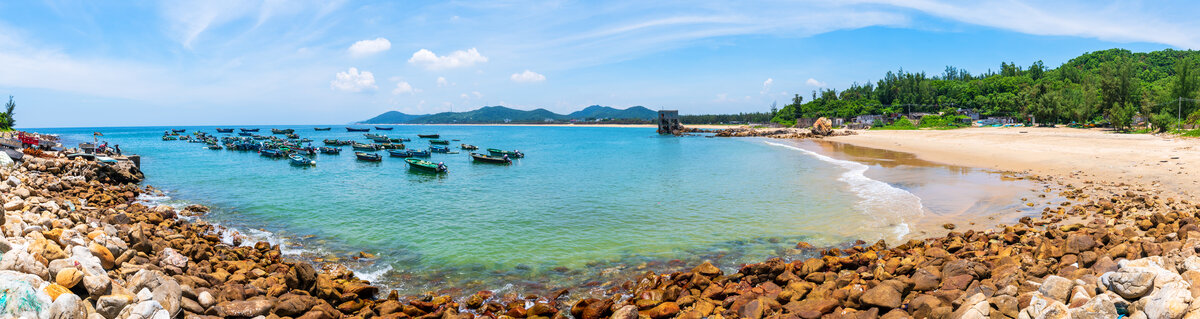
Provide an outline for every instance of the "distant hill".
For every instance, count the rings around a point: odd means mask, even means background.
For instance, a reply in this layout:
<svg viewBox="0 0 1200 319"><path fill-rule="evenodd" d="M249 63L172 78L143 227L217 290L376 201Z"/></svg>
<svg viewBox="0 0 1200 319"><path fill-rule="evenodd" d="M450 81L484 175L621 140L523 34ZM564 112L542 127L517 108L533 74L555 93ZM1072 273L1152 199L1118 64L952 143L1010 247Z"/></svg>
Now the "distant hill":
<svg viewBox="0 0 1200 319"><path fill-rule="evenodd" d="M406 123L412 120L426 116L427 115L416 115L408 114L396 111L389 111L370 119L360 122L364 124L393 124Z"/></svg>
<svg viewBox="0 0 1200 319"><path fill-rule="evenodd" d="M567 116L572 119L602 119L606 118L615 119L639 119L652 120L657 117L657 112L641 106L635 106L622 110L606 106L592 105L582 110L570 113Z"/></svg>
<svg viewBox="0 0 1200 319"><path fill-rule="evenodd" d="M558 114L541 108L527 111L514 109L502 106L485 106L479 109L463 112L447 112L425 115L413 115L394 111L390 111L362 122L364 124L447 124L452 123L475 124L568 122L574 120L589 120L604 119L650 121L657 117L657 112L641 106L635 106L623 110L605 106L593 105L579 111L573 112L567 115Z"/></svg>

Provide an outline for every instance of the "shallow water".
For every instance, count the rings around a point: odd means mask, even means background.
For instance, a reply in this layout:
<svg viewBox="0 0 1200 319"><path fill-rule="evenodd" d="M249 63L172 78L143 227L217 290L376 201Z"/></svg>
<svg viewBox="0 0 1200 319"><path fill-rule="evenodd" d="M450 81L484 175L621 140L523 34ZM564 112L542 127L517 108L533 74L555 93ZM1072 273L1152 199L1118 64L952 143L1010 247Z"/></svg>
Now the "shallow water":
<svg viewBox="0 0 1200 319"><path fill-rule="evenodd" d="M358 251L374 253L378 259L343 260L365 277L410 294L434 288L541 290L593 281L604 282L647 270L668 271L710 258L729 271L741 264L797 252L790 250L798 240L831 245L858 239L895 241L908 234L913 224L932 212L905 184L872 177L872 171L896 169L828 157L812 146L773 140L659 136L650 128L459 126L396 126L393 131L371 132L410 139L409 148L428 148L428 142L415 136L420 133L440 133L456 151L458 143L523 151L528 156L507 166L472 163L467 154L434 154L431 161L447 163L450 173L438 175L410 172L401 159L385 157L382 163L357 162L348 146L341 155L318 155L316 167L300 168L250 152L202 149L202 144L160 140L164 127L39 129L35 131L61 134L68 143L91 140L91 132L103 132L102 139L141 156L147 184L166 191L167 197L155 200L177 204L198 202L215 208L202 219L236 229L245 234L283 244L285 253L308 258L344 257ZM287 126L318 144L327 137L368 142L361 133L346 132L340 125L332 131L314 132L311 126ZM215 134L214 127L186 127L188 133L200 130ZM271 127L260 127L265 136Z"/></svg>

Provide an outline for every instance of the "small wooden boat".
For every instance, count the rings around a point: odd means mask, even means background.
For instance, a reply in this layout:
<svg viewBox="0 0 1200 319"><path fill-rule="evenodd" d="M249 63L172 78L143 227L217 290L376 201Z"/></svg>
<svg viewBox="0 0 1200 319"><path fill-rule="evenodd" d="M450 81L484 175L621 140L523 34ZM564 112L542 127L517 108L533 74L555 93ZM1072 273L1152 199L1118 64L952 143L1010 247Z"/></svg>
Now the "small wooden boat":
<svg viewBox="0 0 1200 319"><path fill-rule="evenodd" d="M487 151L493 155L507 155L511 158L523 158L524 154L517 150L510 151L491 148Z"/></svg>
<svg viewBox="0 0 1200 319"><path fill-rule="evenodd" d="M186 129L172 129L172 132L178 133L182 133L186 131Z"/></svg>
<svg viewBox="0 0 1200 319"><path fill-rule="evenodd" d="M449 147L443 146L430 146L430 151L434 153L449 153L450 151Z"/></svg>
<svg viewBox="0 0 1200 319"><path fill-rule="evenodd" d="M216 131L219 133L232 133L234 129L231 128L229 129L216 128Z"/></svg>
<svg viewBox="0 0 1200 319"><path fill-rule="evenodd" d="M432 153L428 150L408 150L410 156L415 157L430 157Z"/></svg>
<svg viewBox="0 0 1200 319"><path fill-rule="evenodd" d="M369 132L370 130L370 128L358 128L346 127L347 132Z"/></svg>
<svg viewBox="0 0 1200 319"><path fill-rule="evenodd" d="M377 130L386 130L388 131L393 130L393 127L385 127L375 126L374 128Z"/></svg>
<svg viewBox="0 0 1200 319"><path fill-rule="evenodd" d="M166 135L162 136L162 138L163 141L172 141L177 140L179 139L175 136Z"/></svg>
<svg viewBox="0 0 1200 319"><path fill-rule="evenodd" d="M378 162L382 160L382 156L377 154L358 152L355 153L357 159L360 160L374 162Z"/></svg>
<svg viewBox="0 0 1200 319"><path fill-rule="evenodd" d="M252 129L242 128L239 130L242 132L257 132L261 129L256 128Z"/></svg>
<svg viewBox="0 0 1200 319"><path fill-rule="evenodd" d="M340 154L340 148L328 147L320 147L319 149L320 153L325 154L335 155Z"/></svg>
<svg viewBox="0 0 1200 319"><path fill-rule="evenodd" d="M314 131L330 131L331 129L331 127L320 128L318 127L314 127Z"/></svg>
<svg viewBox="0 0 1200 319"><path fill-rule="evenodd" d="M443 163L435 163L428 161L413 158L409 158L404 160L408 163L410 169L428 171L438 173L443 173L447 171L447 166Z"/></svg>
<svg viewBox="0 0 1200 319"><path fill-rule="evenodd" d="M341 145L342 142L336 139L326 139L322 142L326 145Z"/></svg>
<svg viewBox="0 0 1200 319"><path fill-rule="evenodd" d="M352 143L352 148L357 151L359 150L374 151L378 149L375 144L370 144L354 143L353 145Z"/></svg>
<svg viewBox="0 0 1200 319"><path fill-rule="evenodd" d="M431 138L435 139L440 137L440 135L438 134L418 134L418 137L423 138Z"/></svg>
<svg viewBox="0 0 1200 319"><path fill-rule="evenodd" d="M403 149L407 147L404 144L400 143L381 143L376 146L380 149Z"/></svg>
<svg viewBox="0 0 1200 319"><path fill-rule="evenodd" d="M280 150L272 149L263 149L259 151L259 154L264 157L273 158L280 158L284 157L284 152Z"/></svg>
<svg viewBox="0 0 1200 319"><path fill-rule="evenodd" d="M285 135L285 136L290 139L299 139L299 135L293 133L289 133Z"/></svg>
<svg viewBox="0 0 1200 319"><path fill-rule="evenodd" d="M471 158L472 156L474 162L490 163L501 164L511 164L511 159L507 155L499 156L487 155L476 153L471 153Z"/></svg>
<svg viewBox="0 0 1200 319"><path fill-rule="evenodd" d="M253 134L254 133L246 132L239 132L238 135L241 136L252 136Z"/></svg>
<svg viewBox="0 0 1200 319"><path fill-rule="evenodd" d="M377 143L385 143L390 142L390 139L386 136L378 135L374 135L372 136L367 136L367 138Z"/></svg>
<svg viewBox="0 0 1200 319"><path fill-rule="evenodd" d="M310 159L296 154L289 155L291 165L300 166L311 166L316 164L315 160Z"/></svg>
<svg viewBox="0 0 1200 319"><path fill-rule="evenodd" d="M274 134L290 134L294 133L294 129L271 129L271 132Z"/></svg>
<svg viewBox="0 0 1200 319"><path fill-rule="evenodd" d="M411 152L407 150L388 150L389 156L394 157L407 158L412 156Z"/></svg>
<svg viewBox="0 0 1200 319"><path fill-rule="evenodd" d="M467 144L461 144L460 147L463 150L477 150L478 148L478 147L473 145Z"/></svg>
<svg viewBox="0 0 1200 319"><path fill-rule="evenodd" d="M449 141L445 140L435 139L429 141L431 145L432 144L447 145L449 144Z"/></svg>
<svg viewBox="0 0 1200 319"><path fill-rule="evenodd" d="M219 144L212 144L205 147L208 149L213 150L220 150L224 148Z"/></svg>

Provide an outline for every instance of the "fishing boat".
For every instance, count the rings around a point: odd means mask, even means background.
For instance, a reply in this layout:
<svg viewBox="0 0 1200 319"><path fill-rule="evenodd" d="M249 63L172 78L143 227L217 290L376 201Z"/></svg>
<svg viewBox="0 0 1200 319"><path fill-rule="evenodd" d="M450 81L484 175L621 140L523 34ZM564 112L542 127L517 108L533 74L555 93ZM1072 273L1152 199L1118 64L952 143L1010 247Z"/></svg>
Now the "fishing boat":
<svg viewBox="0 0 1200 319"><path fill-rule="evenodd" d="M374 128L377 130L386 130L388 131L393 130L393 127L385 127L375 126Z"/></svg>
<svg viewBox="0 0 1200 319"><path fill-rule="evenodd" d="M263 149L259 151L259 154L264 157L273 158L280 158L284 157L284 152L280 150L272 149Z"/></svg>
<svg viewBox="0 0 1200 319"><path fill-rule="evenodd" d="M447 171L447 168L445 164L440 162L439 163L435 163L428 161L413 158L409 158L404 160L409 164L409 169L428 171L438 173L443 173Z"/></svg>
<svg viewBox="0 0 1200 319"><path fill-rule="evenodd" d="M336 139L326 139L322 142L326 145L342 145L342 141L340 141Z"/></svg>
<svg viewBox="0 0 1200 319"><path fill-rule="evenodd" d="M429 141L431 145L432 144L447 145L449 144L449 141L445 140L435 139Z"/></svg>
<svg viewBox="0 0 1200 319"><path fill-rule="evenodd" d="M220 150L224 148L219 144L212 144L205 147L208 149L213 150Z"/></svg>
<svg viewBox="0 0 1200 319"><path fill-rule="evenodd" d="M438 134L418 134L418 137L423 138L431 138L435 139L440 137L440 135Z"/></svg>
<svg viewBox="0 0 1200 319"><path fill-rule="evenodd" d="M261 129L256 128L252 129L242 128L239 130L242 132L257 132Z"/></svg>
<svg viewBox="0 0 1200 319"><path fill-rule="evenodd" d="M172 129L172 132L178 133L182 133L186 131L186 129Z"/></svg>
<svg viewBox="0 0 1200 319"><path fill-rule="evenodd" d="M370 130L370 128L358 128L346 127L347 132L369 132Z"/></svg>
<svg viewBox="0 0 1200 319"><path fill-rule="evenodd" d="M460 147L463 150L477 150L478 148L478 147L473 145L467 144L461 144Z"/></svg>
<svg viewBox="0 0 1200 319"><path fill-rule="evenodd" d="M472 156L474 162L490 163L501 164L511 164L511 159L506 155L501 156L487 155L476 153L471 153L471 158Z"/></svg>
<svg viewBox="0 0 1200 319"><path fill-rule="evenodd" d="M163 141L173 141L179 139L175 136L167 135L162 136L162 138Z"/></svg>
<svg viewBox="0 0 1200 319"><path fill-rule="evenodd" d="M299 135L293 133L289 133L285 135L285 136L290 139L299 139Z"/></svg>
<svg viewBox="0 0 1200 319"><path fill-rule="evenodd" d="M407 150L388 150L389 156L394 157L407 158L412 156L411 152Z"/></svg>
<svg viewBox="0 0 1200 319"><path fill-rule="evenodd" d="M328 147L320 147L319 149L320 153L325 154L335 155L340 154L340 148Z"/></svg>
<svg viewBox="0 0 1200 319"><path fill-rule="evenodd" d="M492 155L507 155L512 158L523 158L524 154L517 150L510 151L498 149L491 148L487 151Z"/></svg>
<svg viewBox="0 0 1200 319"><path fill-rule="evenodd" d="M234 129L231 128L229 129L216 128L216 131L219 133L232 133Z"/></svg>
<svg viewBox="0 0 1200 319"><path fill-rule="evenodd" d="M251 136L254 134L250 132L239 132L238 135L241 136Z"/></svg>
<svg viewBox="0 0 1200 319"><path fill-rule="evenodd" d="M368 139L370 139L375 142L379 143L383 143L390 142L390 140L387 136L379 135L374 135L372 136L367 136Z"/></svg>
<svg viewBox="0 0 1200 319"><path fill-rule="evenodd" d="M375 144L370 144L354 143L353 145L352 143L352 148L357 151L360 150L374 151L378 149Z"/></svg>
<svg viewBox="0 0 1200 319"><path fill-rule="evenodd" d="M401 143L379 143L381 144L377 144L377 148L382 149L404 149L405 145Z"/></svg>
<svg viewBox="0 0 1200 319"><path fill-rule="evenodd" d="M377 154L358 152L355 153L357 159L365 161L378 162L382 160L382 156Z"/></svg>
<svg viewBox="0 0 1200 319"><path fill-rule="evenodd" d="M330 131L331 129L331 127L320 128L318 127L314 127L314 131Z"/></svg>
<svg viewBox="0 0 1200 319"><path fill-rule="evenodd" d="M434 153L449 153L450 151L449 147L443 146L430 146L430 151Z"/></svg>
<svg viewBox="0 0 1200 319"><path fill-rule="evenodd" d="M300 166L312 166L316 164L315 160L310 159L296 154L289 155L291 165Z"/></svg>
<svg viewBox="0 0 1200 319"><path fill-rule="evenodd" d="M432 153L428 150L410 150L408 151L411 157L430 157Z"/></svg>
<svg viewBox="0 0 1200 319"><path fill-rule="evenodd" d="M290 134L294 133L294 129L271 129L271 132L274 134Z"/></svg>

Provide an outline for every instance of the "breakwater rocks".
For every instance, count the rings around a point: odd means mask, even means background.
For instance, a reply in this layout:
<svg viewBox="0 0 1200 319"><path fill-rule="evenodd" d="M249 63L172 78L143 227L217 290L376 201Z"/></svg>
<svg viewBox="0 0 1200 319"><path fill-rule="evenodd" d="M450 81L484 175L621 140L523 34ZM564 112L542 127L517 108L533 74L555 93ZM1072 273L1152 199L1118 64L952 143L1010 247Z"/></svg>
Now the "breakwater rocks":
<svg viewBox="0 0 1200 319"><path fill-rule="evenodd" d="M712 130L699 130L695 132L714 133L718 137L763 137L788 139L803 138L819 138L829 136L837 136L854 135L855 133L850 130L830 130L825 134L818 134L808 129L786 128L728 128L730 129Z"/></svg>

